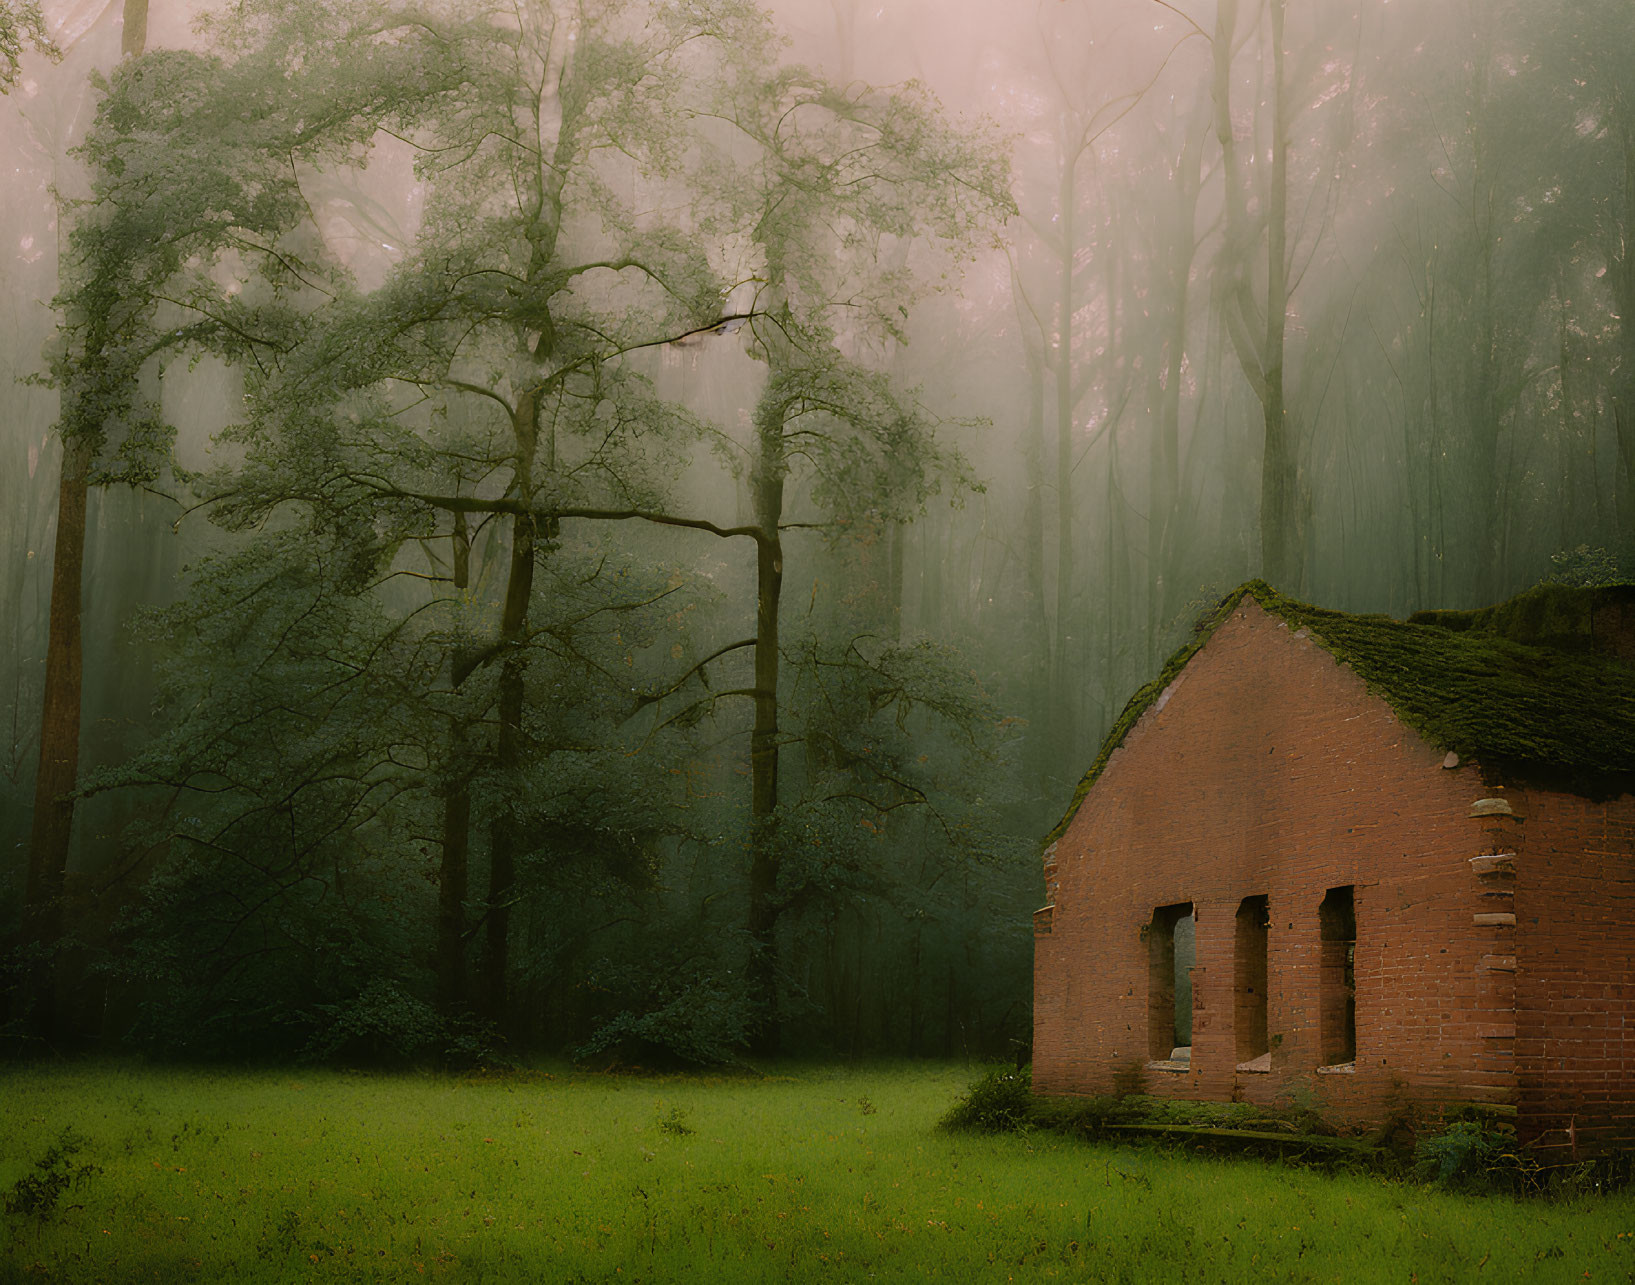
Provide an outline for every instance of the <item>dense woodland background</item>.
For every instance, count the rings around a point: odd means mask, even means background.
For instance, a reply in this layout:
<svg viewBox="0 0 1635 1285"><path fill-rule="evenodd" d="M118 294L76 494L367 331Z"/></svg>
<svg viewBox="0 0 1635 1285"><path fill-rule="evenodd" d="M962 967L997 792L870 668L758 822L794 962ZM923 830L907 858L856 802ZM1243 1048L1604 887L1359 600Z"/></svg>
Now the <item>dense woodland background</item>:
<svg viewBox="0 0 1635 1285"><path fill-rule="evenodd" d="M1197 0L889 0L623 0L448 0L0 2L0 384L0 842L9 1048L127 1047L186 1057L478 1060L544 1050L628 1062L729 1060L747 1053L998 1052L1027 1039L1038 847L1121 706L1225 590L1254 575L1324 607L1395 613L1493 602L1541 579L1611 580L1635 545L1635 168L1635 11L1620 0Z"/></svg>

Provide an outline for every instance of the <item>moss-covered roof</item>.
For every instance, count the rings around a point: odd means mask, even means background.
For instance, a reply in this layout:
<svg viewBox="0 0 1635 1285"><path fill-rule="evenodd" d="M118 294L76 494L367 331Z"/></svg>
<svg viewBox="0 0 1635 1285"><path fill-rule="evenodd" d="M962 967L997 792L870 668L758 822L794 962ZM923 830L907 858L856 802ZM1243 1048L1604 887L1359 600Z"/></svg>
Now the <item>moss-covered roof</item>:
<svg viewBox="0 0 1635 1285"><path fill-rule="evenodd" d="M1635 667L1608 654L1603 633L1610 618L1635 623L1635 584L1586 589L1544 584L1502 604L1477 611L1419 612L1405 622L1381 615L1354 615L1315 607L1286 598L1261 581L1251 581L1229 595L1199 623L1195 636L1128 702L1079 785L1063 818L1044 841L1048 844L1065 832L1084 798L1130 730L1246 595L1265 610L1299 628L1356 674L1430 744L1480 762L1487 769L1526 779L1547 779L1592 794L1627 788L1635 781Z"/></svg>

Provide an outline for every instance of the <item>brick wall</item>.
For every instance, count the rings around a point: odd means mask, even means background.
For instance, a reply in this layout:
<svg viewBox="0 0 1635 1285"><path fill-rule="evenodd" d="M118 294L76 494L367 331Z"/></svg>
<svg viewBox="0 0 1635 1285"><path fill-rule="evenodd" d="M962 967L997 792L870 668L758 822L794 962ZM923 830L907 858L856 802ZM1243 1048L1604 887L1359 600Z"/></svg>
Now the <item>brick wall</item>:
<svg viewBox="0 0 1635 1285"><path fill-rule="evenodd" d="M1450 767L1318 645L1245 598L1116 752L1052 855L1053 912L1036 918L1034 1084L1043 1093L1110 1092L1119 1072L1141 1067L1148 1091L1172 1096L1269 1102L1294 1095L1335 1114L1377 1118L1403 1093L1424 1100L1515 1100L1513 880L1471 858L1514 848L1519 824L1511 815L1471 817L1472 803L1490 794L1473 764ZM1192 1060L1186 1071L1148 1069L1148 954L1142 931L1156 907L1191 901L1197 917ZM1318 911L1328 888L1354 886L1356 1058L1351 1071L1319 1073L1322 956ZM1267 1027L1270 1070L1237 1070L1237 1014L1251 1011L1238 993L1235 918L1244 897L1269 897Z"/></svg>
<svg viewBox="0 0 1635 1285"><path fill-rule="evenodd" d="M1596 802L1570 795L1528 790L1516 803L1526 835L1515 860L1517 1066L1522 1133L1543 1151L1561 1160L1588 1158L1635 1139L1635 797Z"/></svg>

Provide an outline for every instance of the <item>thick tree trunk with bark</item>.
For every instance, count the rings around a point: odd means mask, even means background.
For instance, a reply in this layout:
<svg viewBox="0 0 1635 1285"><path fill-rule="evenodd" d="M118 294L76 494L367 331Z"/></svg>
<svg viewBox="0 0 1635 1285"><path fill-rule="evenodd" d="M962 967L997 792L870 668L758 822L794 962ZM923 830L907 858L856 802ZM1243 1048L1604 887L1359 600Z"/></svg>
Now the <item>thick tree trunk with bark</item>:
<svg viewBox="0 0 1635 1285"><path fill-rule="evenodd" d="M434 966L439 1010L446 1015L454 1015L468 1006L465 951L466 905L469 889L470 774L465 763L469 752L457 718L450 727L448 746L449 768L443 796L443 816ZM462 591L469 586L470 542L464 513L455 513L452 537L453 587ZM457 691L467 672L458 653L451 656L451 687Z"/></svg>
<svg viewBox="0 0 1635 1285"><path fill-rule="evenodd" d="M65 921L64 901L80 743L82 688L82 585L91 448L81 439L65 442L59 488L40 747L30 845L23 928L27 942L37 952L31 973L30 1004L34 1031L47 1039L56 1032L55 968L51 956L63 936Z"/></svg>
<svg viewBox="0 0 1635 1285"><path fill-rule="evenodd" d="M64 442L55 537L40 750L31 832L23 927L25 938L37 952L29 983L32 1026L45 1038L58 1033L54 955L66 928L65 890L71 843L82 721L83 665L82 624L88 481L94 453L93 443L77 437ZM127 57L141 56L146 45L148 0L124 0L122 54Z"/></svg>
<svg viewBox="0 0 1635 1285"><path fill-rule="evenodd" d="M1044 373L1042 356L1030 345L1025 347L1028 389L1028 406L1023 447L1027 491L1023 515L1026 626L1033 642L1026 654L1042 659L1042 672L1034 672L1026 686L1032 700L1027 748L1029 768L1040 780L1058 769L1058 755L1053 747L1050 724L1057 699L1052 687L1054 675L1050 660L1050 634L1045 571L1044 470Z"/></svg>
<svg viewBox="0 0 1635 1285"><path fill-rule="evenodd" d="M757 428L757 463L752 481L757 538L757 624L754 654L754 722L751 737L751 847L748 924L752 946L751 993L763 1012L753 1047L764 1056L778 1052L781 1032L778 1008L777 891L779 865L777 821L779 762L779 623L784 558L779 533L783 510L785 475L782 405L762 403Z"/></svg>
<svg viewBox="0 0 1635 1285"><path fill-rule="evenodd" d="M465 970L465 907L469 885L468 851L469 846L470 794L468 780L462 775L447 782L443 801L443 833L440 864L435 967L439 1011L452 1016L468 1004Z"/></svg>
<svg viewBox="0 0 1635 1285"><path fill-rule="evenodd" d="M498 687L498 729L495 764L500 780L518 771L524 763L525 735L523 727L528 613L533 590L537 533L535 516L528 512L513 518L509 567L499 639L503 657ZM479 969L483 1010L498 1022L505 1013L509 947L510 906L515 896L515 860L523 838L514 811L502 807L491 828L489 877L483 949ZM519 497L530 497L539 435L538 393L531 391L520 397L512 422L518 452L513 486Z"/></svg>
<svg viewBox="0 0 1635 1285"><path fill-rule="evenodd" d="M542 140L555 130L549 163L533 173L530 206L528 281L538 283L552 270L562 228L564 183L571 166L579 120L560 115L575 76L573 24L565 24L549 37L542 97L531 102L529 128ZM494 765L501 780L516 773L525 762L524 716L529 614L534 582L539 518L529 509L512 518L509 566L500 627L501 666L497 705L498 727ZM478 968L481 1010L498 1024L506 1016L510 937L510 908L515 898L515 864L524 837L514 811L502 806L490 828L489 873L482 948ZM510 490L523 505L533 504L536 464L551 472L557 467L553 431L546 436L543 462L538 459L541 443L541 388L537 382L519 392L510 415L515 452ZM550 309L545 305L536 317L533 338L520 345L536 370L548 369L555 355L556 331Z"/></svg>

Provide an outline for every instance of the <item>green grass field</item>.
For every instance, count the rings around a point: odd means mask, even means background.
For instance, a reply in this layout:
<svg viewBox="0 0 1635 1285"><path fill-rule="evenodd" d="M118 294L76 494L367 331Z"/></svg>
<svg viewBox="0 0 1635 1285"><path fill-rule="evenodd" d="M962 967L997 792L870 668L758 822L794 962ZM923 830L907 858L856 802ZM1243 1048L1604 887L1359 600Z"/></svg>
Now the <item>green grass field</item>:
<svg viewBox="0 0 1635 1285"><path fill-rule="evenodd" d="M1635 1191L1566 1201L1459 1197L1372 1176L1333 1176L1256 1161L1207 1159L1087 1144L1054 1135L976 1136L940 1133L934 1123L977 1072L961 1066L787 1067L768 1077L607 1077L561 1071L465 1078L425 1075L204 1071L77 1065L0 1070L0 1189L11 1190L68 1125L89 1140L68 1163L98 1166L44 1214L0 1214L0 1281L252 1280L637 1281L1063 1280L1526 1281L1635 1280Z"/></svg>

